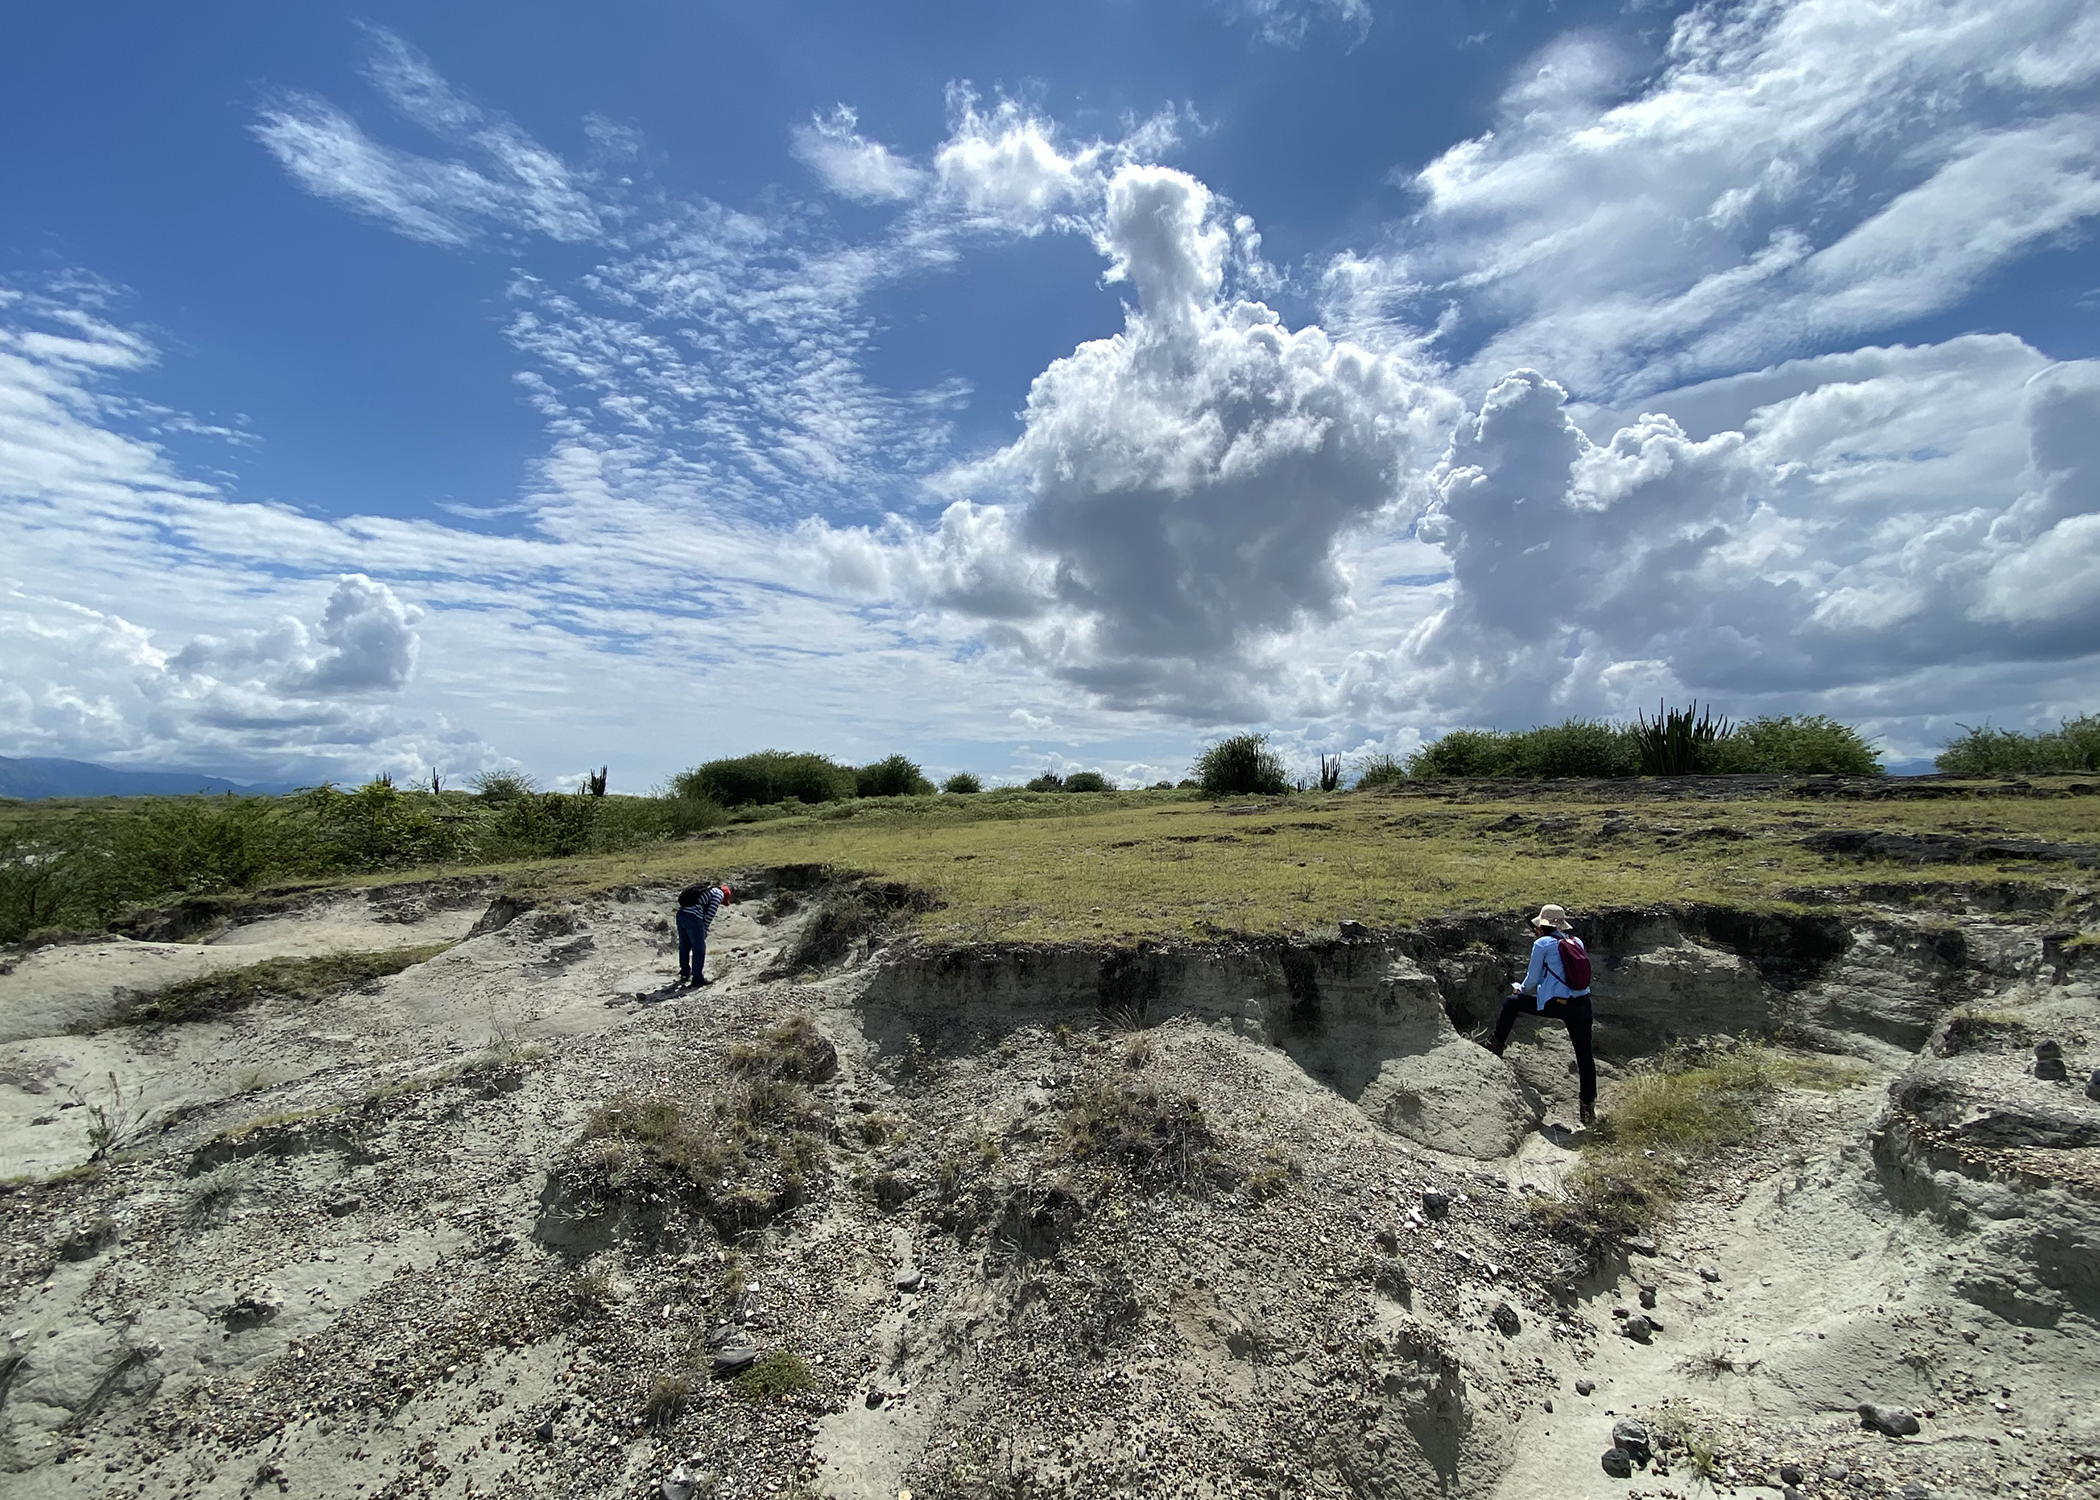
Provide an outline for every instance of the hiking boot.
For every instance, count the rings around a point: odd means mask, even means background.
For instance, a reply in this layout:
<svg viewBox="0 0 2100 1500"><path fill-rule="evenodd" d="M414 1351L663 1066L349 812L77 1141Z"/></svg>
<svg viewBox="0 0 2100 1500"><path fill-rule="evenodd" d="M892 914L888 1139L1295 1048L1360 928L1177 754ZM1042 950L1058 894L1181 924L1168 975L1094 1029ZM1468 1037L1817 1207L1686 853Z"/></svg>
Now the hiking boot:
<svg viewBox="0 0 2100 1500"><path fill-rule="evenodd" d="M1580 1123L1586 1127L1594 1125L1596 1119L1594 1104L1585 1100L1580 1105L1579 1111Z"/></svg>

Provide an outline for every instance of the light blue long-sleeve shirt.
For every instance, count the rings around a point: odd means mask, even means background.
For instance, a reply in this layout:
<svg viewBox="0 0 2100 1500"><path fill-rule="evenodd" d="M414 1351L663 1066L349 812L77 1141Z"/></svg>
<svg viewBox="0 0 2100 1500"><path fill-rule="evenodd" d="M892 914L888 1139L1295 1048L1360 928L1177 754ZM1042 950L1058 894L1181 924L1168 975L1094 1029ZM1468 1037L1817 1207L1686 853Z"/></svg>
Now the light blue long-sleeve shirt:
<svg viewBox="0 0 2100 1500"><path fill-rule="evenodd" d="M1561 975L1561 964L1558 946L1559 937L1555 935L1540 936L1532 946L1527 974L1520 987L1523 992L1535 995L1537 1008L1542 1009L1553 1000L1588 994L1589 990L1574 991L1567 985ZM1567 938L1580 946L1581 940L1570 933Z"/></svg>

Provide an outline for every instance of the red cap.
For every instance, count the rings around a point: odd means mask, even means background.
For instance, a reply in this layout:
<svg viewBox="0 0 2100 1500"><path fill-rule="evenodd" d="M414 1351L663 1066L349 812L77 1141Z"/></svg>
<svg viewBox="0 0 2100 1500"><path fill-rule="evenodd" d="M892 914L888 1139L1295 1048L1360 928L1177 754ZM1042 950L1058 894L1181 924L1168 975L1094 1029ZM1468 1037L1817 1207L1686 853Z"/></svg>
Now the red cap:
<svg viewBox="0 0 2100 1500"><path fill-rule="evenodd" d="M732 888L727 883L723 883L720 888L724 902L726 903L730 901L732 897Z"/></svg>

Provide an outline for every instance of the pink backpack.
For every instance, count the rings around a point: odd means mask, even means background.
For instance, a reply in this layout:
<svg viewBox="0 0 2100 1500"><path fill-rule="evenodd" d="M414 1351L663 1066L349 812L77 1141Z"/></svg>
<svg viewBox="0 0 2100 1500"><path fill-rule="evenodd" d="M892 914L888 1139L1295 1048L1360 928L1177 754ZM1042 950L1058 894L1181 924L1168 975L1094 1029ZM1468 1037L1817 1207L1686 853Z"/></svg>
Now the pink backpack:
<svg viewBox="0 0 2100 1500"><path fill-rule="evenodd" d="M1591 962L1579 938L1563 934L1557 941L1561 964L1559 977L1571 992L1582 993L1591 987L1592 973Z"/></svg>

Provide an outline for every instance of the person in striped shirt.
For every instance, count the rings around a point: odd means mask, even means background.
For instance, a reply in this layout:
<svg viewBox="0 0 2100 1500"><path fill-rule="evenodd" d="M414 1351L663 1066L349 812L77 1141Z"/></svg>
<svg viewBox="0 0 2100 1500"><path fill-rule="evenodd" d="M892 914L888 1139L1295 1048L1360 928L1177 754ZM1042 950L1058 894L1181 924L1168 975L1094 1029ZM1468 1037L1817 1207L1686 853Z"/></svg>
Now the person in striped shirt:
<svg viewBox="0 0 2100 1500"><path fill-rule="evenodd" d="M713 886L692 885L680 892L675 920L679 945L679 984L703 987L711 982L704 977L703 971L708 933L714 917L731 896L731 888L726 883Z"/></svg>

